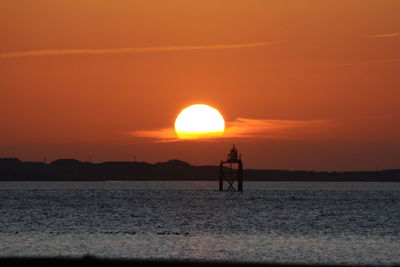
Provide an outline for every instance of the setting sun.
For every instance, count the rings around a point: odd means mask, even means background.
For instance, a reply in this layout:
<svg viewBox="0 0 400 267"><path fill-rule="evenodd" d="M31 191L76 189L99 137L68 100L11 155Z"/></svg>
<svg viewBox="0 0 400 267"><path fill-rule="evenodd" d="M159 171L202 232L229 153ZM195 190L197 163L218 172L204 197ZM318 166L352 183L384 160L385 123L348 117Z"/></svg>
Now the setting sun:
<svg viewBox="0 0 400 267"><path fill-rule="evenodd" d="M183 109L177 117L175 123L175 131L178 138L183 139L191 139L206 138L222 136L224 132L225 128L225 123L224 119L218 110L214 108L207 105L201 104L196 104Z"/></svg>

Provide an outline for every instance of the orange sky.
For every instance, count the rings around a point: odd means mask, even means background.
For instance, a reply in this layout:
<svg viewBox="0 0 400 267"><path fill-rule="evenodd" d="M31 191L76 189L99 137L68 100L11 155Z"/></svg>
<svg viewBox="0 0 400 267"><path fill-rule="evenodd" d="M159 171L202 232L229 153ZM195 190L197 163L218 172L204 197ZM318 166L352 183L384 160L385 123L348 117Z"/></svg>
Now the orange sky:
<svg viewBox="0 0 400 267"><path fill-rule="evenodd" d="M35 160L65 158L92 159L97 162L111 160L134 160L153 162L177 158L199 165L216 163L226 155L232 143L236 143L247 167L262 168L333 170L371 170L377 168L400 168L400 17L400 0L287 0L232 0L154 1L102 0L84 1L72 0L44 1L1 0L0 6L0 157L12 155L23 160ZM155 139L137 137L133 133L171 128L181 108L197 103L209 104L220 110L229 125L241 128L241 134L211 141L159 142Z"/></svg>

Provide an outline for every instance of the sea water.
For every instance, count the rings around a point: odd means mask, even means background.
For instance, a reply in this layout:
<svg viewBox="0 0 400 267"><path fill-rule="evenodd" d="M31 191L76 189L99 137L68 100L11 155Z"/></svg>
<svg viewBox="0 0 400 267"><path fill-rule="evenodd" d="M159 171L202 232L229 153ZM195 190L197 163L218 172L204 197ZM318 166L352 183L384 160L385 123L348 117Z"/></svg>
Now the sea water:
<svg viewBox="0 0 400 267"><path fill-rule="evenodd" d="M187 260L249 262L307 263L386 264L400 263L400 183L343 183L291 182L245 182L243 193L217 191L217 182L0 182L0 257L19 256L65 256L78 257L86 255L109 258Z"/></svg>

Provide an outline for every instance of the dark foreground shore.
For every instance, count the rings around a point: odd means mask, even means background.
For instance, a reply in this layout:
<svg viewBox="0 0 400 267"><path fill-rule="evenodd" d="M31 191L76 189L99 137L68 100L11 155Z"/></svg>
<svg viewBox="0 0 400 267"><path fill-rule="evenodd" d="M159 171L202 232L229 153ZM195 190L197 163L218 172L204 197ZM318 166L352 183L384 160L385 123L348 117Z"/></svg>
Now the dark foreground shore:
<svg viewBox="0 0 400 267"><path fill-rule="evenodd" d="M304 264L286 264L264 263L249 263L227 262L196 261L184 261L162 260L135 260L113 259L102 259L89 256L81 258L34 258L36 257L28 258L24 257L18 258L19 257L0 258L0 266L6 267L23 266L97 266L160 266L164 267L175 266L201 267L206 266L216 267L225 266L246 266L250 267L267 266L282 266L280 267L291 266L297 267L304 266L328 266L332 267L337 266L353 266L351 265L311 264L310 265ZM357 265L358 267L367 266L373 266L371 265ZM400 265L389 265L392 266L400 266Z"/></svg>

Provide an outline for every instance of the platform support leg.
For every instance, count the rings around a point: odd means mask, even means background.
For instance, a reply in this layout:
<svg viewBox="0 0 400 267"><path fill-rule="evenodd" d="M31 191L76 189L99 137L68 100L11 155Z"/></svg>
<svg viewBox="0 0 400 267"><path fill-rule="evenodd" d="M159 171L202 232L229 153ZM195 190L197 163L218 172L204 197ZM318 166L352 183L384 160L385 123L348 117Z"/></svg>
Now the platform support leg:
<svg viewBox="0 0 400 267"><path fill-rule="evenodd" d="M221 161L220 165L219 180L219 191L223 191L224 173L223 175L223 164Z"/></svg>
<svg viewBox="0 0 400 267"><path fill-rule="evenodd" d="M243 192L243 167L242 162L239 162L238 173L238 190L239 192Z"/></svg>

